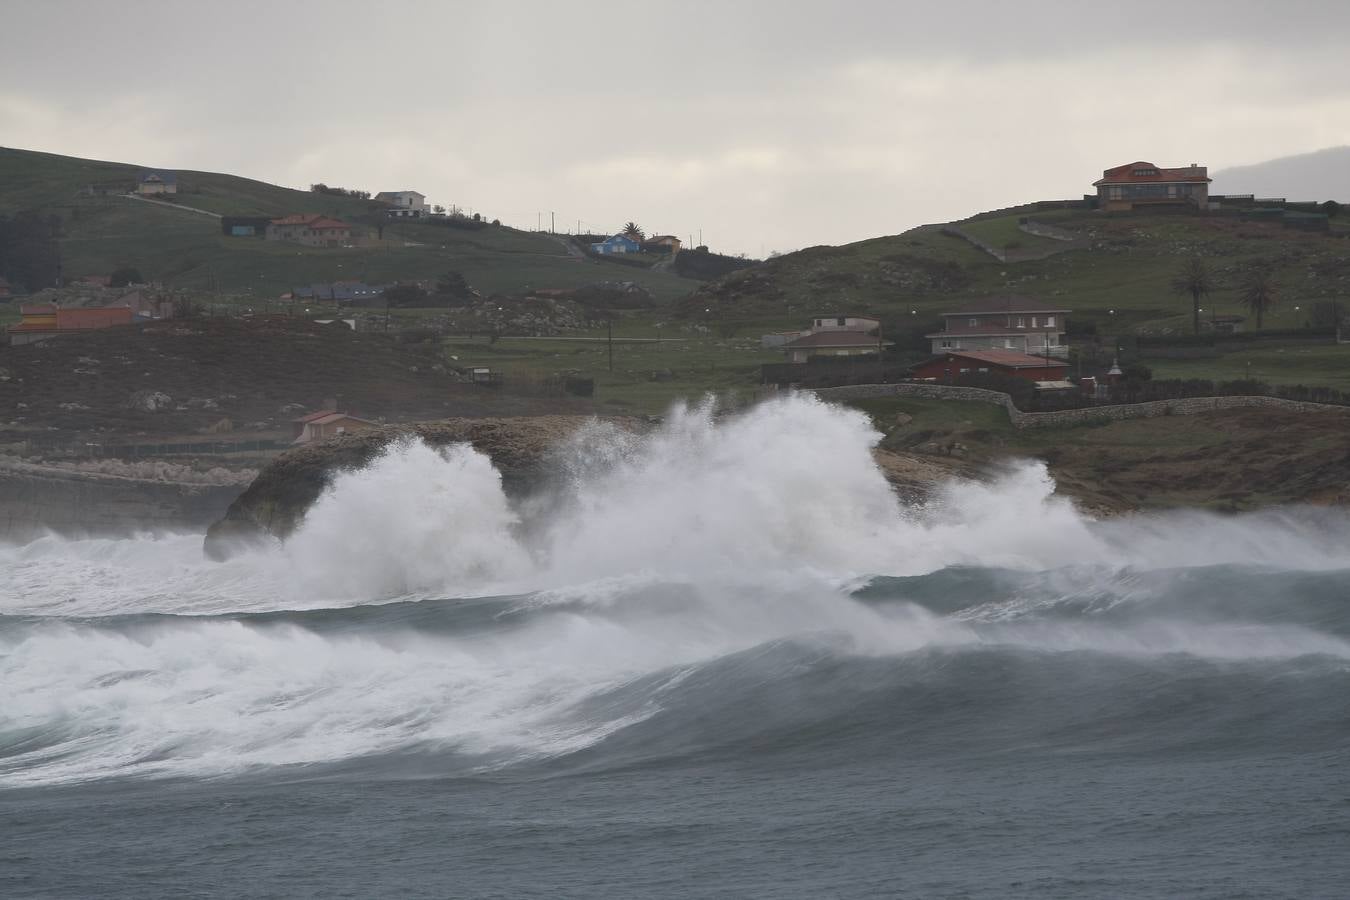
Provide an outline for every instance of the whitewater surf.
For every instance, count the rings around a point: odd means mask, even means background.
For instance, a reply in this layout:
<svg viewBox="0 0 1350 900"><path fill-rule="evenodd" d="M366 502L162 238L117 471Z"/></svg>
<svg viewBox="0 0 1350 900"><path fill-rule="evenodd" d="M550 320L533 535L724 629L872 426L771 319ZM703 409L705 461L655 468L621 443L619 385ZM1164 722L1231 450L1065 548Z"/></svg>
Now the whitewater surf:
<svg viewBox="0 0 1350 900"><path fill-rule="evenodd" d="M1350 517L1336 510L1288 509L1225 518L1191 510L1094 522L1057 495L1043 465L1024 463L983 482L954 483L922 508L900 504L870 456L879 437L863 415L798 396L723 417L710 405L678 409L649 435L594 424L559 451L555 479L534 497L509 499L489 459L469 447L396 443L365 469L340 473L289 540L216 563L203 559L200 535L150 535L124 540L45 539L0 549L0 890L59 896L180 896L215 877L257 894L287 871L301 896L669 895L696 896L1337 896L1350 834ZM267 861L244 872L228 864L243 856Z"/></svg>

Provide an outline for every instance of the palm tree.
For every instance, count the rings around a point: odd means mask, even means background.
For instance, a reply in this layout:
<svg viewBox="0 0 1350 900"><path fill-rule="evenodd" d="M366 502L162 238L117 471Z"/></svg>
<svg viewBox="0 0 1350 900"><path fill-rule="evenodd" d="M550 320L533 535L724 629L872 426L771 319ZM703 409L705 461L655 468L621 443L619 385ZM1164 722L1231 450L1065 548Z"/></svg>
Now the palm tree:
<svg viewBox="0 0 1350 900"><path fill-rule="evenodd" d="M1264 315L1267 311L1278 303L1278 292L1269 268L1263 266L1251 270L1245 276L1242 283L1242 301L1256 317L1258 330L1262 327Z"/></svg>
<svg viewBox="0 0 1350 900"><path fill-rule="evenodd" d="M1213 284L1209 271L1201 257L1191 257L1174 276L1171 283L1174 292L1183 296L1189 295L1193 301L1193 326L1195 334L1200 334L1200 303L1211 291Z"/></svg>
<svg viewBox="0 0 1350 900"><path fill-rule="evenodd" d="M625 225L622 233L626 236L639 241L644 237L644 233L640 227L635 222L629 221Z"/></svg>

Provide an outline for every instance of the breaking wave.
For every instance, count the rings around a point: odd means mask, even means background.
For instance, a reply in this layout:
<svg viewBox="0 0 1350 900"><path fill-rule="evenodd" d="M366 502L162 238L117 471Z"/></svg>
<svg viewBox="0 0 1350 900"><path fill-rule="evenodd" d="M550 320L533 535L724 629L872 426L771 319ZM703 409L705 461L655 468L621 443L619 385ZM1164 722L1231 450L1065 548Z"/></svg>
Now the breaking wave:
<svg viewBox="0 0 1350 900"><path fill-rule="evenodd" d="M900 505L870 456L878 437L862 414L795 397L722 418L709 405L676 410L661 429L640 437L595 424L561 450L550 490L513 505L488 459L465 445L437 451L415 441L395 445L364 469L340 474L287 543L216 564L202 560L199 535L72 541L49 537L0 552L0 782L16 786L120 777L241 777L283 770L335 777L354 767L396 772L552 771L847 740L859 752L987 752L1022 741L1063 746L1215 747L1234 742L1340 742L1340 698L1350 683L1350 522L1343 513L1294 509L1227 518L1190 511L1093 522L1056 495L1044 467L1026 463L987 483L954 483L923 508Z"/></svg>

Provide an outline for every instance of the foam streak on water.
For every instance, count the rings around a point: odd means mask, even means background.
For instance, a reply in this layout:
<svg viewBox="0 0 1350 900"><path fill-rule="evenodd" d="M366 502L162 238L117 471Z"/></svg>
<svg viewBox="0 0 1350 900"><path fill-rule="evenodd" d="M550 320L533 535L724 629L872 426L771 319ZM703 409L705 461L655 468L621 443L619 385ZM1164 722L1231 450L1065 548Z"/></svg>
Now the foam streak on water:
<svg viewBox="0 0 1350 900"><path fill-rule="evenodd" d="M763 684L809 684L838 667L889 661L923 683L928 664L975 668L992 653L1034 658L1131 660L1146 672L1187 659L1212 676L1215 666L1290 666L1339 678L1350 659L1350 616L1336 600L1350 583L1350 522L1341 514L1293 510L1226 518L1191 512L1093 523L1056 495L1042 465L1022 464L989 483L955 483L925 509L902 508L869 456L878 438L863 415L795 397L719 419L710 406L678 410L653 434L635 437L598 424L582 432L556 461L559 477L546 493L512 505L488 459L465 445L436 451L414 441L395 445L364 470L339 474L289 542L216 564L202 559L199 535L72 541L49 537L0 554L0 784L27 785L128 776L216 776L412 753L453 758L477 771L603 747L683 714L711 678L721 700ZM828 716L858 701L848 679L820 710L793 714ZM1109 678L1097 690L1130 692Z"/></svg>

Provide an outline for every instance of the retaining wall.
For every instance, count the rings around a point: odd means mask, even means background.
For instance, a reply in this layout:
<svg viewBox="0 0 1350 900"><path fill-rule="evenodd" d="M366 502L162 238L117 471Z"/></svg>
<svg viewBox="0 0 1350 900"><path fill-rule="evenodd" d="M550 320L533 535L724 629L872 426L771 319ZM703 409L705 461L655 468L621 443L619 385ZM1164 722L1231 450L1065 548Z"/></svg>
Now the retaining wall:
<svg viewBox="0 0 1350 900"><path fill-rule="evenodd" d="M1008 395L984 389L936 384L899 383L891 384L857 385L817 389L811 392L826 400L851 400L896 396L929 399L985 402L1004 407L1015 428L1049 427L1171 415L1192 415L1214 410L1259 407L1301 412L1318 412L1350 414L1350 406L1303 402L1263 396L1229 396L1174 399L1031 413L1017 409Z"/></svg>

